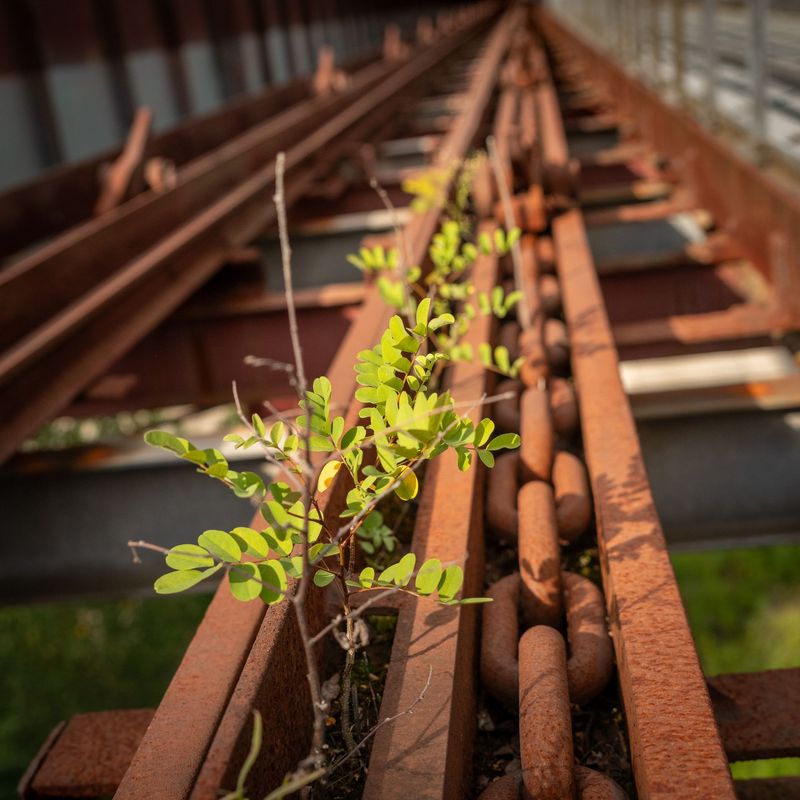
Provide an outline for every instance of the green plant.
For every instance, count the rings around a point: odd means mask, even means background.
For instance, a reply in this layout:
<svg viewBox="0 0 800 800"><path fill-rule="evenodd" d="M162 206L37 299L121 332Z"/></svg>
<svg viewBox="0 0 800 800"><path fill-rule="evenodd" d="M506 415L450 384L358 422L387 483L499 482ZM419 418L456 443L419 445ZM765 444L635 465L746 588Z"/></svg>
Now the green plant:
<svg viewBox="0 0 800 800"><path fill-rule="evenodd" d="M401 270L398 250L364 250L350 261L368 271L382 272L384 296L394 297L394 283L402 282L397 308L406 316L393 315L376 345L359 353L355 366L360 423L351 426L331 409L332 386L325 375L306 385L294 311L284 213L279 205L285 280L295 360L294 376L300 395L298 416L264 419L257 413L245 419L249 435L229 434L224 439L243 451L258 447L268 462L285 474L285 480L269 480L254 472L234 470L218 449L199 449L190 441L166 431L149 431L145 440L193 464L199 472L227 485L237 496L257 501L260 515L253 527L203 531L195 541L167 549L139 541L129 545L162 551L170 571L155 580L155 591L164 594L181 592L219 574L225 574L233 596L244 602L259 601L272 605L290 600L294 605L305 650L314 715L314 735L310 755L287 779L287 786L304 785L324 767L324 723L330 703L323 696L313 648L321 636L342 626L345 655L341 685L341 722L343 737L351 754L358 749L350 730L350 676L360 642L356 622L371 600L353 608L353 594L399 592L431 598L444 605L487 602L483 597L460 597L464 576L461 566L432 556L418 567L415 553L397 553L397 541L377 506L393 493L402 503L411 503L419 492L419 467L451 450L461 470L468 470L476 458L491 469L497 451L520 446L517 433L495 434L492 419L484 418L474 425L469 413L482 399L457 404L447 390L439 390L440 368L446 363L475 357L462 337L477 314L507 315L517 298L498 289L487 295L475 293L466 277L479 252L504 254L519 235L518 231L469 241L467 216L445 220L429 248L433 267L420 286L421 269ZM342 614L313 636L306 619L304 603L310 582L321 588L334 584L342 597ZM483 364L505 375L517 370L504 347L492 350L487 342L476 349ZM379 571L372 565L357 570L358 547L371 555L380 549L388 565ZM346 490L343 509L323 499L335 483ZM278 180L282 196L282 171L279 158ZM458 204L465 205L469 196L461 192Z"/></svg>
<svg viewBox="0 0 800 800"><path fill-rule="evenodd" d="M294 549L308 541L307 561L315 584L323 587L337 580L346 600L353 593L389 588L422 596L434 595L443 604L481 602L484 598L456 599L464 578L460 565L443 566L437 558L428 559L415 574L416 557L408 553L377 575L369 566L357 574L353 570L359 530L386 538L377 504L391 492L404 501L411 501L418 493L417 467L449 450L455 451L460 469L469 469L475 455L487 466L493 466L495 451L518 446L517 434L492 435L495 424L487 417L474 426L468 416L459 414L449 392L431 392L429 385L435 365L448 356L421 352L429 335L443 325L441 317L429 319L430 299L418 304L415 328L407 328L400 317L394 315L376 347L361 352L355 368L360 386L355 396L364 405L359 413L366 423L345 429L344 417L331 415L331 383L325 376L316 379L301 404L302 413L294 423L280 420L268 427L258 414L252 415L250 436L226 435L238 450L261 446L268 461L284 468L291 475L302 477L308 466L302 462L303 428L311 429L307 445L310 452L329 454L315 481L318 492L327 492L339 471L345 469L352 484L342 511L330 519L315 496L306 514L301 491L282 481L269 482L256 473L234 471L218 449L197 449L190 441L161 430L148 432L146 441L198 466L198 471L225 484L239 496L259 499L263 528L237 527L230 531L208 530L198 535L197 542L173 546L164 557L171 571L157 579L154 589L163 594L184 591L224 569L234 596L241 601L262 600L270 605L285 600L289 578L301 578L306 565ZM374 448L374 463L367 458L368 448Z"/></svg>
<svg viewBox="0 0 800 800"><path fill-rule="evenodd" d="M375 275L378 289L385 303L411 321L420 303L427 299L432 301L436 325L430 332L436 352L446 355L449 361L472 361L477 357L486 368L508 377L516 377L524 359L511 360L508 350L502 346L493 348L485 342L476 349L462 340L478 315L493 315L499 319L505 318L521 298L520 291L505 292L502 286L495 286L490 293L477 292L469 277L469 271L480 255L506 256L520 238L520 228L513 228L507 233L500 228L475 234L473 221L469 214L470 196L469 189L476 163L485 156L481 154L470 161L460 173L452 199L441 189L452 181L452 172L443 168L434 168L404 182L404 190L413 195L412 208L423 211L433 207L441 208L445 218L428 249L431 268L424 276L421 266L404 264L402 233L397 229L397 246L388 249L381 245L361 248L357 254L349 254L348 261L364 273Z"/></svg>

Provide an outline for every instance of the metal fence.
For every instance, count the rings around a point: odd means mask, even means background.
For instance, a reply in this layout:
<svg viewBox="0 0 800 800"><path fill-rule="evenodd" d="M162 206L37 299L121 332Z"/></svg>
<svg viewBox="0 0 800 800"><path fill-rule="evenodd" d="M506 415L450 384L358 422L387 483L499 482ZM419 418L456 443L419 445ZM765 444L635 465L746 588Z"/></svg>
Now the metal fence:
<svg viewBox="0 0 800 800"><path fill-rule="evenodd" d="M769 161L800 171L800 3L775 0L606 0L548 0L548 5L568 24L653 88L692 113L706 125L735 134L738 142L762 165Z"/></svg>

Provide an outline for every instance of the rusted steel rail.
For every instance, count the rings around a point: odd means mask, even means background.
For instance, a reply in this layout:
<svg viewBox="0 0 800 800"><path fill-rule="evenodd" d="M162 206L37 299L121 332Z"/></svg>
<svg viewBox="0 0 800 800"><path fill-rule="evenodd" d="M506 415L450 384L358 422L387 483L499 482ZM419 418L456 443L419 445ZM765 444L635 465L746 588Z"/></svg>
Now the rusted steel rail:
<svg viewBox="0 0 800 800"><path fill-rule="evenodd" d="M734 237L741 248L775 288L778 302L796 326L800 293L800 201L753 165L736 156L730 146L701 127L686 114L669 105L656 94L609 59L602 56L592 44L574 34L553 15L542 12L539 21L557 56L568 56L573 69L579 67L584 88L588 88L598 102L612 101L620 124L633 121L642 139L664 157L671 158L681 163L681 175L697 206L708 209L716 218L718 226Z"/></svg>
<svg viewBox="0 0 800 800"><path fill-rule="evenodd" d="M360 71L341 94L312 99L265 122L184 168L175 187L163 194L145 193L111 213L71 230L0 272L0 382L3 422L0 426L0 459L7 457L17 444L168 315L224 263L231 251L251 241L274 219L274 208L270 202L274 176L272 161L278 149L287 149L288 204L304 194L320 170L355 142L384 125L407 94L430 77L430 72L485 25L491 6L471 11L434 43L423 47L402 62L379 62Z"/></svg>
<svg viewBox="0 0 800 800"><path fill-rule="evenodd" d="M233 600L224 587L216 595L117 792L118 798L171 797L216 798L218 789L233 782L249 743L252 708L259 708L264 716L266 730L276 731L275 739L266 746L272 755L255 779L265 791L276 783L303 753L307 739L302 722L308 720L309 702L304 691L293 696L281 687L296 685L302 659L289 603L266 610L242 605ZM507 44L511 17L506 17L497 25L476 66L470 92L474 102L458 117L437 154L435 162L444 166L464 156L471 145L490 97L501 56ZM342 344L329 373L335 389L333 403L354 419L358 407L351 402L355 384L352 369L356 353L373 341L389 316L375 289L368 294L362 310ZM414 263L423 262L429 240L438 222L438 211L416 217L406 232ZM439 769L447 756L453 762L451 781L467 767L461 755L445 748L439 751ZM324 499L331 511L344 501L344 485L341 479ZM287 735L285 720L295 720L297 735ZM197 695L206 698L202 708L194 703ZM220 648L221 636L226 646Z"/></svg>
<svg viewBox="0 0 800 800"><path fill-rule="evenodd" d="M444 167L469 152L497 95L493 129L516 220L523 230L517 271L526 300L516 322L506 320L495 333L489 317L473 330L477 341L493 336L526 358L519 380L497 386L519 393L494 415L505 428L522 432L521 451L500 458L485 490L482 472L459 473L450 463L435 464L426 476L411 548L421 557L429 550L465 566L467 593L479 592L485 553L481 534L485 506L488 546L516 547L515 568L486 589L495 602L484 607L481 628L471 607L432 612L423 600L390 604L399 617L380 717L394 715L413 704L431 672L431 690L424 704L376 733L365 798L461 798L477 795L471 773L478 674L486 692L519 718L520 771L486 786L481 800L533 798L619 800L627 795L609 774L579 762L573 736L578 709L591 708L598 693L618 691L625 717L632 775L618 776L640 797L661 800L764 798L797 789L793 780L732 782L728 760L800 755L798 669L704 679L695 651L650 490L629 402L623 389L607 298L609 276L602 279L589 245L583 202L591 204L608 185L606 217L658 218L698 207L679 193L645 193L635 208L614 175L684 187L685 173L642 164L642 149L624 144L607 153L572 159L566 131L606 132L614 103L590 104L587 122L566 124L583 81L569 61L561 29L542 12L536 15L538 33L518 8L498 21L473 68L466 104L438 148L434 163ZM261 710L269 737L251 789L264 793L306 752L310 704L305 692L290 696L285 687L302 685L302 655L289 603L265 609L237 603L224 586L215 596L161 704L138 744L115 796L132 800L153 797L210 800L233 784L250 742L251 710ZM358 412L352 366L356 352L375 340L389 315L375 289L371 287L329 370L334 389L333 404L353 422ZM422 263L440 216L435 210L414 218L405 229L413 263ZM451 376L459 398L474 398L491 387L491 376L472 365L460 365ZM473 276L479 291L513 278L511 260L483 257ZM481 174L475 184L485 231L504 213L487 174ZM596 537L602 586L574 571L575 556L592 547ZM342 474L322 500L329 514L341 508L346 488ZM609 171L588 201L583 188L597 168ZM730 240L758 265L765 263L763 252L751 253L734 231ZM29 775L32 788L49 758L46 751ZM322 620L322 595L314 594L312 616ZM658 274L676 276L661 264ZM141 718L131 721L139 737Z"/></svg>
<svg viewBox="0 0 800 800"><path fill-rule="evenodd" d="M3 193L0 198L0 259L6 259L91 218L98 198L100 176L104 166L119 157L119 151L110 151L76 164L49 170L35 180ZM156 157L168 160L179 169L189 162L283 110L309 99L311 92L310 80L296 79L281 88L270 88L253 97L244 98L199 119L193 119L149 139L144 149L143 160ZM361 68L364 63L346 65L351 72ZM134 184L130 194L137 194L145 188Z"/></svg>
<svg viewBox="0 0 800 800"><path fill-rule="evenodd" d="M489 480L488 529L498 538L518 546L519 572L501 578L487 590L495 602L484 609L481 678L490 694L511 710L519 706L521 779L527 797L620 797L624 794L603 776L588 775L573 768L569 701L582 705L608 682L608 648L600 591L589 582L565 571L558 547L581 539L593 515L637 796L649 798L770 797L772 792L792 792L794 781L732 782L727 760L775 757L797 752L797 737L786 728L787 715L779 705L786 696L796 697L797 669L749 676L719 676L706 683L699 666L650 491L629 405L619 375L617 354L599 279L602 274L589 247L582 206L594 204L602 189L605 204L642 202L630 207L629 219L661 219L696 206L661 200L661 194L603 190L601 186L590 196L570 155L566 131L600 132L606 125L565 124L563 117L570 98L594 80L594 63L589 59L584 71L575 67L577 47L551 33L557 64L561 72L562 99L543 64L536 92L541 165L551 223L538 242L523 240L529 268L524 282L533 311L529 327L519 335L519 350L526 359L518 408L509 408L505 424L519 426L523 440L519 456L503 456L507 468L493 472ZM579 399L581 437L577 441L552 402L563 367L548 344L548 316L559 313L561 302L568 331L571 375ZM521 797L517 781L512 776L490 784L481 798ZM753 264L765 264L763 249L758 253L741 244L737 228L730 242L752 257ZM639 270L664 269L656 257L642 257ZM752 326L730 333L730 338L745 339L754 334ZM557 629L565 608L568 649ZM515 503L507 482L523 482ZM546 34L551 23L542 11L537 19ZM518 614L530 628L519 638ZM701 342L708 347L719 337L719 330ZM636 155L624 154L619 162L629 165ZM788 714L797 713L797 699L790 700ZM557 268L558 286L546 272ZM731 313L756 314L756 307ZM683 169L676 180L691 181ZM602 107L614 107L613 93ZM613 207L604 213L615 222Z"/></svg>

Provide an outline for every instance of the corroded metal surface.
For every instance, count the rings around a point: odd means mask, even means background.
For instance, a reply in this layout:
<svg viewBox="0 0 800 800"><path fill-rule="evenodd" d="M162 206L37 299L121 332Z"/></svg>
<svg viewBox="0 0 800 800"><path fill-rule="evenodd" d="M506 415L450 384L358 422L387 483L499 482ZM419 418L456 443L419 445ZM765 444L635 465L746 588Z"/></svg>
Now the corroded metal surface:
<svg viewBox="0 0 800 800"><path fill-rule="evenodd" d="M318 158L322 149L329 160L348 153L350 137L363 138L383 126L411 91L418 91L434 69L485 25L492 7L485 7L431 46L424 47L400 65L380 62L368 67L338 96L314 99L286 111L189 165L175 186L162 194L148 193L95 220L71 230L8 267L0 275L0 289L5 301L0 308L0 383L3 387L0 459L9 456L20 441L141 339L224 264L230 249L248 243L276 219L274 205L265 201L274 190L274 157L281 148L286 151L287 187L285 201L288 206L309 189L315 176L328 161ZM443 153L451 160L459 151Z"/></svg>
<svg viewBox="0 0 800 800"><path fill-rule="evenodd" d="M731 779L647 480L632 416L618 373L617 358L579 210L571 210L556 219L552 226L565 311L571 337L573 374L581 390L580 410L586 456L592 483L606 595L630 737L637 788L641 797L668 798L734 797ZM679 773L673 768L677 759L683 765Z"/></svg>
<svg viewBox="0 0 800 800"><path fill-rule="evenodd" d="M382 716L394 715L413 704L431 674L430 700L376 735L371 760L380 768L370 771L364 796L368 800L406 798L410 792L419 798L463 798L468 791L475 712L475 659L477 644L477 607L467 606L436 610L424 598L411 603L400 612L381 712ZM464 595L479 594L482 570L483 470L476 468L461 473L454 459L446 458L435 462L428 471L418 512L412 546L419 559L434 553L445 562L463 563L465 571ZM481 397L488 387L488 375L481 367L467 363L453 366L450 376L454 399L468 401ZM481 257L475 264L473 278L477 291L490 290L497 280L498 271L496 257ZM466 336L474 345L491 337L491 318L483 317L475 321ZM469 414L477 422L481 415L480 406Z"/></svg>
<svg viewBox="0 0 800 800"><path fill-rule="evenodd" d="M594 45L574 35L550 14L543 11L536 18L552 44L568 50L573 61L581 63L595 84L612 100L626 118L634 119L644 140L663 155L684 160L688 167L686 176L699 202L712 212L720 225L728 227L753 261L784 292L783 301L796 316L800 282L800 202L754 166L737 157L730 147L706 131L688 116L662 100L651 90L600 53ZM773 244L779 238L786 252L778 257Z"/></svg>
<svg viewBox="0 0 800 800"><path fill-rule="evenodd" d="M561 575L556 508L551 486L543 481L530 481L520 488L517 501L520 533L518 541L520 578L520 606L527 624L545 624L558 627L562 618Z"/></svg>
<svg viewBox="0 0 800 800"><path fill-rule="evenodd" d="M727 755L731 761L800 756L800 669L784 669L752 673L720 675L707 679L716 718Z"/></svg>
<svg viewBox="0 0 800 800"><path fill-rule="evenodd" d="M570 337L572 373L580 392L580 414L584 447L592 485L604 586L628 728L637 790L641 798L734 798L732 782L648 483L631 411L618 372L618 361L580 209L572 207L557 215L552 222L552 237L565 315ZM566 140L553 87L542 90L543 146L545 162L563 168L569 163ZM539 19L550 28L542 14Z"/></svg>
<svg viewBox="0 0 800 800"><path fill-rule="evenodd" d="M536 626L525 632L520 641L520 746L524 786L530 796L544 800L561 800L575 796L573 768L573 747L566 665L566 648L561 633L548 626Z"/></svg>
<svg viewBox="0 0 800 800"><path fill-rule="evenodd" d="M154 714L152 709L133 710L96 712L79 714L57 728L47 744L47 748L32 774L26 775L19 787L23 798L93 797L114 794Z"/></svg>

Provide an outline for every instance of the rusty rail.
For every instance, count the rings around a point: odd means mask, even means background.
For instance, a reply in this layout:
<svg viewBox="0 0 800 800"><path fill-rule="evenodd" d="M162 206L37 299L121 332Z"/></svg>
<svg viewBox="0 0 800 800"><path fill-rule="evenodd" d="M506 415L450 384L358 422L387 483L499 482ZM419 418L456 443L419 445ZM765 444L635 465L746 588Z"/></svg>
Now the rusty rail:
<svg viewBox="0 0 800 800"><path fill-rule="evenodd" d="M521 777L527 797L623 797L607 777L574 773L569 703L585 704L606 683L610 673L610 646L598 588L562 569L558 544L579 540L594 515L607 610L629 738L637 796L650 798L735 797L727 758L775 757L797 752L797 739L786 727L787 714L772 705L791 691L799 671L709 678L710 696L698 662L652 499L629 406L620 380L615 345L579 205L592 202L579 188L576 165L570 158L557 90L544 69L537 90L538 132L543 178L549 188L550 230L558 287L542 269L550 260L549 243L542 264L536 263L537 243L529 241L529 305L536 311L530 328L519 336L519 350L527 359L518 406L504 412L506 426L518 422L522 437L520 456L504 456L504 465L489 477L488 527L498 538L518 544L519 571L502 578L486 591L496 600L484 610L481 670L485 688L510 710L519 706ZM568 331L571 372L577 390L582 447L589 475L576 455L556 448L556 435L577 446L569 431L576 397L564 397L566 383L555 384L553 375L565 366L547 340L547 317L558 313L561 301ZM595 62L587 57L586 73L576 67L576 49L541 10L536 20L557 48L555 54L572 90L589 82ZM767 797L771 791L790 791L791 781L737 782L743 796ZM491 783L481 798L517 798L520 791L513 776ZM565 405L557 425L553 395L559 392ZM566 607L568 648L558 633ZM522 483L515 504L508 482ZM518 613L528 628L519 641ZM664 207L653 218L663 218L673 209ZM753 260L763 265L763 248ZM600 74L611 67L604 63L595 70ZM776 196L779 190L763 181Z"/></svg>
<svg viewBox="0 0 800 800"><path fill-rule="evenodd" d="M224 587L217 593L117 792L117 798L173 797L216 798L219 787L232 785L249 743L252 708L258 708L264 717L265 730L277 733L267 746L272 756L255 780L265 793L291 769L307 747L303 722L309 716L309 701L304 692L293 696L280 687L303 684L297 673L302 662L290 603L265 609L238 604ZM483 52L469 93L475 101L460 115L443 142L435 161L444 165L464 156L472 143L494 86L494 77L509 37L510 17L499 21ZM335 388L332 403L354 419L359 406L352 399L356 381L352 368L357 352L374 341L389 314L375 289L370 290L328 373ZM438 222L438 210L414 218L406 234L412 263L421 263ZM323 499L329 512L343 505L345 485L340 478ZM450 780L455 780L467 763L453 752ZM412 624L415 614L402 614L397 637L402 637L403 627ZM296 736L286 736L285 719L296 720ZM439 773L447 750L431 747L439 753ZM207 698L202 709L193 702L198 695ZM397 690L397 699L402 701L402 689L387 689L387 696ZM396 669L389 685L402 677ZM225 648L219 648L224 629ZM379 739L375 748L388 746Z"/></svg>
<svg viewBox="0 0 800 800"><path fill-rule="evenodd" d="M654 91L626 72L586 40L577 36L553 15L543 12L538 20L556 53L568 53L572 64L581 64L584 86L590 85L604 99L611 99L622 121L634 121L643 139L663 155L683 162L682 175L697 202L712 212L721 227L734 236L749 257L776 287L780 299L796 325L800 290L800 200L753 165L738 157L730 146L710 133L684 113L669 105Z"/></svg>
<svg viewBox="0 0 800 800"><path fill-rule="evenodd" d="M572 209L553 221L553 236L567 322L570 326L574 374L580 388L580 409L583 437L594 497L607 606L612 628L639 794L649 797L734 797L731 780L652 498L630 409L618 375L616 354L579 209ZM676 761L683 766L680 774L673 769ZM693 776L688 786L686 776Z"/></svg>
<svg viewBox="0 0 800 800"><path fill-rule="evenodd" d="M0 194L0 259L7 259L92 218L99 188L99 177L105 164L112 162L120 155L120 150L113 150L75 164L49 169L37 179ZM285 86L268 88L253 96L236 100L218 110L184 122L148 139L144 150L143 159L158 157L174 164L179 170L191 162L282 111L308 100L313 96L310 78L296 78ZM349 60L341 67L354 75L374 61L375 57ZM138 194L135 185L130 193Z"/></svg>
<svg viewBox="0 0 800 800"><path fill-rule="evenodd" d="M519 380L501 384L519 395L497 411L504 428L521 430L521 451L503 456L489 477L486 496L481 470L461 473L450 463L436 463L426 477L411 548L422 558L428 549L465 566L465 592L478 593L484 564L483 515L491 542L517 546L516 568L485 589L495 602L484 607L480 634L474 607L432 613L423 600L395 603L398 622L380 717L396 714L413 703L431 670L430 701L376 734L365 798L463 798L470 794L478 674L486 691L519 718L521 771L489 784L481 798L621 799L627 795L609 776L576 763L573 740L573 709L590 705L615 677L625 715L636 796L661 800L761 798L797 788L790 779L733 785L727 760L800 754L796 725L799 670L703 678L655 510L630 407L619 376L618 356L597 269L588 245L577 161L570 158L561 102L542 42L517 10L509 12L496 25L481 54L469 90L470 101L438 149L435 163L443 165L463 156L475 141L500 81L494 128L517 222L525 231L519 247L526 312L494 331L489 317L471 332L477 341L495 336L526 359ZM305 751L310 704L304 692L291 697L284 687L302 684L302 657L289 603L265 609L235 602L224 587L215 596L117 791L116 798L215 798L222 787L232 786L249 744L251 711L259 708L265 720L270 758L257 766L254 791L268 791ZM333 403L353 421L357 415L352 367L356 352L375 339L389 315L373 287L332 364ZM542 11L535 17L562 83L575 77L563 58L566 34ZM422 263L440 214L432 211L414 218L406 230L414 263ZM489 374L473 365L459 365L451 376L459 397L474 398L492 386ZM564 555L591 546L596 535L603 586L565 566ZM510 264L483 256L475 267L476 288L485 290L510 277ZM484 197L482 228L490 230L502 213L486 173L476 178L476 197ZM329 514L341 508L346 487L341 475L323 501ZM321 620L323 598L315 593L313 612ZM296 735L287 735L286 719L293 719ZM619 151L608 160L636 157Z"/></svg>
<svg viewBox="0 0 800 800"><path fill-rule="evenodd" d="M286 149L290 205L308 189L321 166L348 149L347 135L363 138L389 120L398 103L438 65L484 26L493 7L482 6L432 45L424 46L402 64L379 62L360 71L341 94L316 98L278 115L192 163L182 171L176 187L162 194L145 193L113 212L71 230L0 272L0 386L1 390L0 459L8 457L18 443L169 314L224 263L230 251L251 241L275 219L271 198L274 175L273 159L278 149Z"/></svg>

